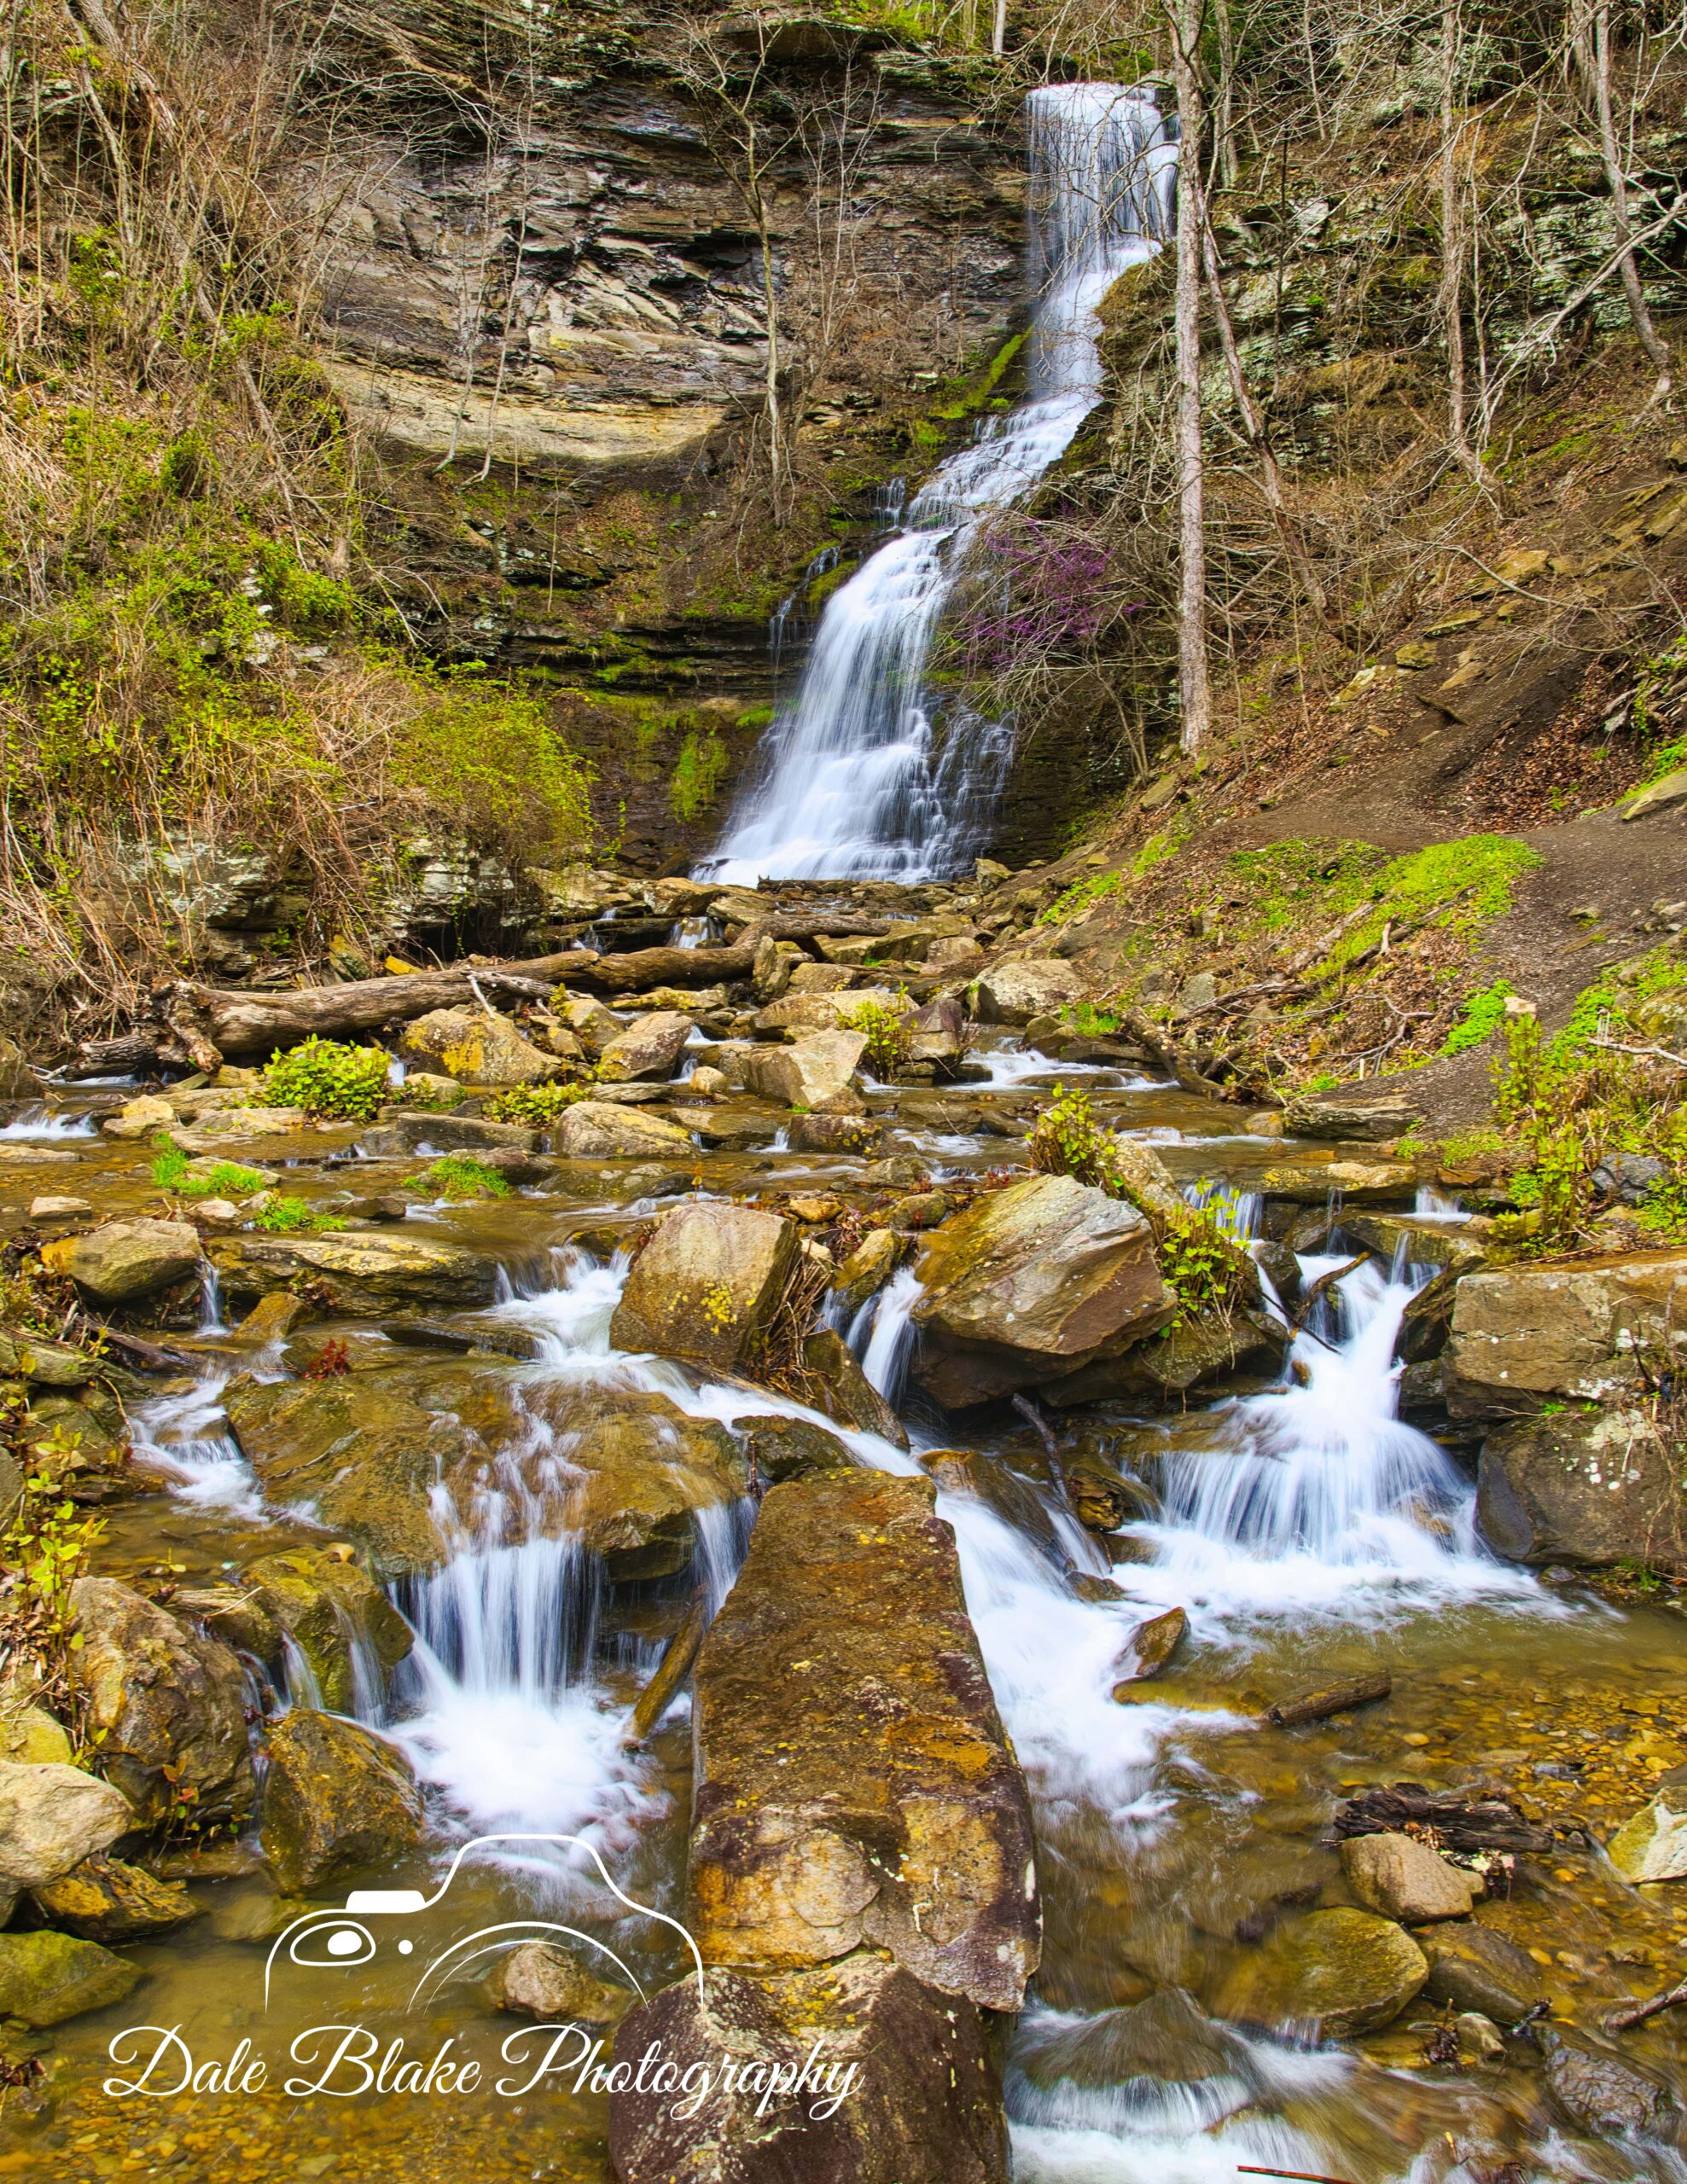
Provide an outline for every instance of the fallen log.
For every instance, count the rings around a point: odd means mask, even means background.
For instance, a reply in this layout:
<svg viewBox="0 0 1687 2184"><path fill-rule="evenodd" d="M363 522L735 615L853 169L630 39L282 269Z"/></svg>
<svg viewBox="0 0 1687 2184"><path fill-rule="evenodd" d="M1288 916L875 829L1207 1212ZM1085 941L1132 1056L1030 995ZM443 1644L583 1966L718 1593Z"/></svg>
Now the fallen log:
<svg viewBox="0 0 1687 2184"><path fill-rule="evenodd" d="M1130 1010L1121 1019L1121 1026L1130 1039L1144 1050L1152 1060L1166 1070L1184 1090L1217 1100L1231 1100L1235 1092L1203 1074L1193 1056L1164 1027L1154 1025L1139 1011Z"/></svg>
<svg viewBox="0 0 1687 2184"><path fill-rule="evenodd" d="M798 913L777 913L758 920L738 932L735 945L753 950L765 937L802 942L820 938L871 938L888 935L896 921L856 914Z"/></svg>
<svg viewBox="0 0 1687 2184"><path fill-rule="evenodd" d="M755 950L752 944L730 947L685 949L667 946L573 959L567 973L569 982L606 992L633 992L662 985L701 985L747 979L753 970Z"/></svg>
<svg viewBox="0 0 1687 2184"><path fill-rule="evenodd" d="M1293 1696L1269 1708L1268 1717L1277 1727L1295 1727L1330 1718L1334 1716L1389 1697L1393 1682L1389 1671L1378 1670Z"/></svg>
<svg viewBox="0 0 1687 2184"><path fill-rule="evenodd" d="M1336 1839L1372 1833L1428 1830L1445 1848L1459 1853L1488 1850L1535 1855L1550 1852L1556 1840L1553 1829L1528 1823L1508 1800L1496 1796L1467 1803L1454 1794L1433 1792L1415 1783L1403 1782L1364 1791L1339 1808L1333 1821Z"/></svg>
<svg viewBox="0 0 1687 2184"><path fill-rule="evenodd" d="M645 1744L693 1667L709 1625L707 1595L701 1588L695 1594L684 1620L670 1641L657 1667L636 1702L620 1740L624 1748L632 1749Z"/></svg>

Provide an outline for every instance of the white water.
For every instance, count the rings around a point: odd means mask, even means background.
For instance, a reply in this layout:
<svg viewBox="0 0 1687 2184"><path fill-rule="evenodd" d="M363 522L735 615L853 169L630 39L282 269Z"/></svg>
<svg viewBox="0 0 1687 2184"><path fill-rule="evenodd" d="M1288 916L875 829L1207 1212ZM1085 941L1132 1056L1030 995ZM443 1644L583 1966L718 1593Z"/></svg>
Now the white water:
<svg viewBox="0 0 1687 2184"><path fill-rule="evenodd" d="M90 1138L96 1135L95 1119L91 1114L74 1115L49 1110L44 1105L38 1104L26 1110L19 1118L0 1126L0 1141L60 1141L73 1138Z"/></svg>
<svg viewBox="0 0 1687 2184"><path fill-rule="evenodd" d="M761 877L928 880L963 865L986 827L1011 752L1012 727L960 710L945 720L927 674L929 657L947 600L968 551L990 519L1023 496L1067 447L1102 391L1096 308L1121 272L1154 253L1168 228L1176 149L1150 97L1114 84L1050 86L1027 99L1033 166L1035 271L1040 293L1031 334L1028 398L944 463L908 508L904 525L827 602L794 699L770 729L760 767L703 874L752 885Z"/></svg>

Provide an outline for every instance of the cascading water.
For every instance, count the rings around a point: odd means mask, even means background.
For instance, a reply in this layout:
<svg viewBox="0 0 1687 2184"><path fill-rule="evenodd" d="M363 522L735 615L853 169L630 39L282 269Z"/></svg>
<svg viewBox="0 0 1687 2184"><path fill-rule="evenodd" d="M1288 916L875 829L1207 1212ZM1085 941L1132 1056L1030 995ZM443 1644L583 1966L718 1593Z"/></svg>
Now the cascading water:
<svg viewBox="0 0 1687 2184"><path fill-rule="evenodd" d="M1021 497L1064 451L1102 392L1096 308L1118 275L1154 253L1168 228L1176 148L1149 96L1104 84L1044 87L1027 100L1033 180L1033 257L1040 294L1031 334L1028 398L943 464L908 508L903 526L827 603L795 698L771 729L761 765L704 873L753 885L759 877L927 880L963 864L988 823L1011 752L1011 727L967 712L943 718L927 663L945 606L970 546L992 517Z"/></svg>

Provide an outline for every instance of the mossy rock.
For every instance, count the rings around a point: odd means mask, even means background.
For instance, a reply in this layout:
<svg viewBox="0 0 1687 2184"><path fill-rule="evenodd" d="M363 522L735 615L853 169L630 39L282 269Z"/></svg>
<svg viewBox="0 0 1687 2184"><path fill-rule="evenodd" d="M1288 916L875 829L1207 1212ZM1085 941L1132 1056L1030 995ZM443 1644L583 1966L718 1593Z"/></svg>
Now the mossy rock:
<svg viewBox="0 0 1687 2184"><path fill-rule="evenodd" d="M138 1968L96 1943L49 1930L31 1933L0 1933L0 2016L36 2029L50 2026L121 2000L131 1992L142 1977Z"/></svg>

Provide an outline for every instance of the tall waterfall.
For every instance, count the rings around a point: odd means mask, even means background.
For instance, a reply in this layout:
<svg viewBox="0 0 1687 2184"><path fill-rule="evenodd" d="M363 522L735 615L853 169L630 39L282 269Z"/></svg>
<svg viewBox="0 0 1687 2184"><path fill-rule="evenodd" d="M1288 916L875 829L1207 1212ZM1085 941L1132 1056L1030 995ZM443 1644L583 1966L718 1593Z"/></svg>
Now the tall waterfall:
<svg viewBox="0 0 1687 2184"><path fill-rule="evenodd" d="M1030 335L1028 397L943 464L906 508L902 526L827 603L797 693L768 732L760 764L703 874L753 884L759 877L918 880L939 876L965 863L989 823L1011 752L1011 729L958 706L945 716L927 667L945 603L973 539L987 520L1024 494L1067 448L1102 391L1096 307L1117 276L1155 252L1169 228L1177 150L1150 96L1114 84L1041 88L1027 99L1033 181L1032 268L1038 298Z"/></svg>

